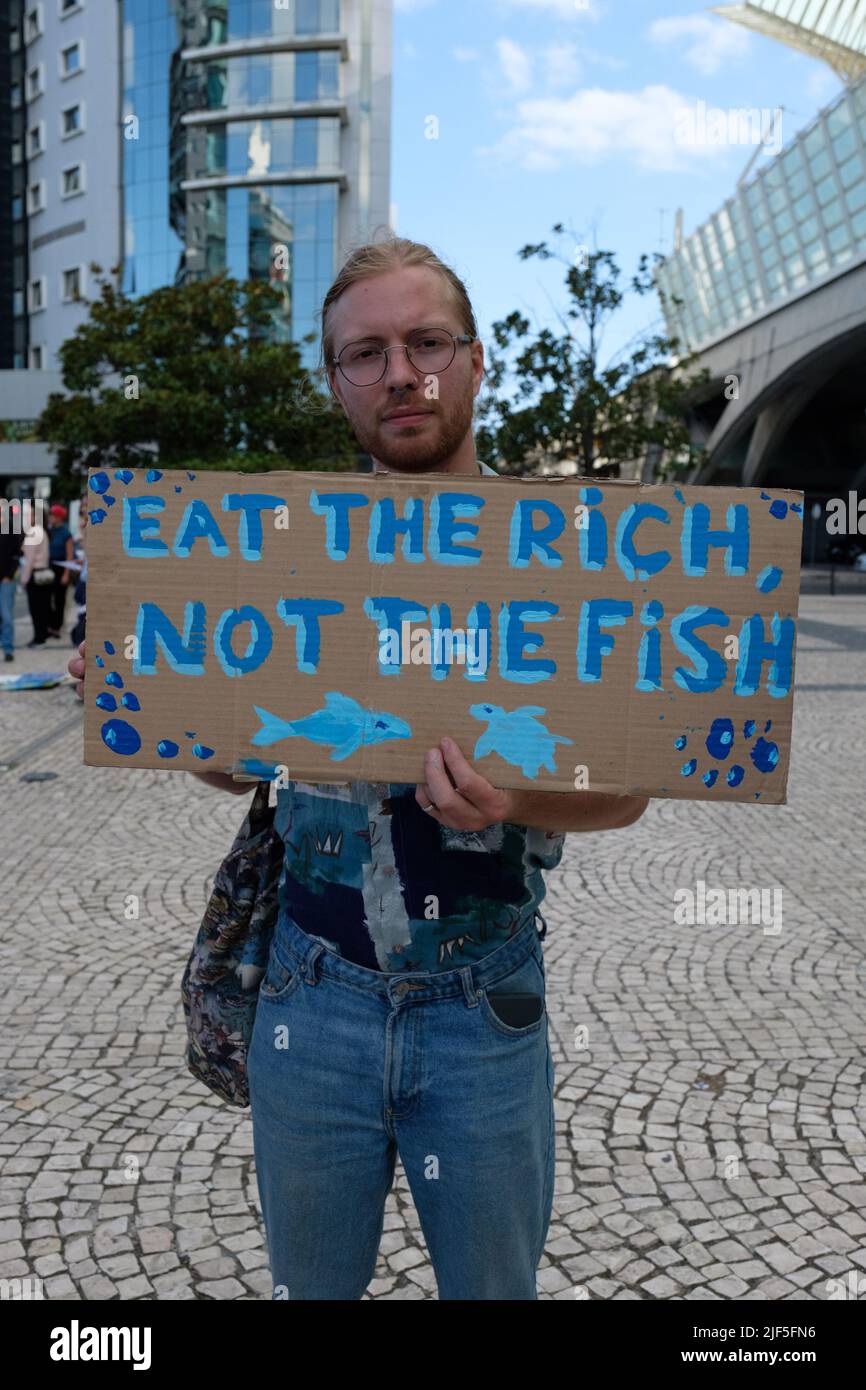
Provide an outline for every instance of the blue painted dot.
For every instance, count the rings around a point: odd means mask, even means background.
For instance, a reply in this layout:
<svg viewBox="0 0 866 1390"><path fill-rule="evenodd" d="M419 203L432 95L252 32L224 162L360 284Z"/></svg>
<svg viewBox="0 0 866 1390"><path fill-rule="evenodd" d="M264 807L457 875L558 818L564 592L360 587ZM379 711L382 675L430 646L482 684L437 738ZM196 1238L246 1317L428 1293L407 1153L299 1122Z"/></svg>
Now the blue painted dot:
<svg viewBox="0 0 866 1390"><path fill-rule="evenodd" d="M105 652L112 656L115 652L115 646L110 641L106 640L103 645Z"/></svg>
<svg viewBox="0 0 866 1390"><path fill-rule="evenodd" d="M89 482L90 489L99 494L106 492L110 485L110 480L109 475L105 472L98 472L92 476Z"/></svg>
<svg viewBox="0 0 866 1390"><path fill-rule="evenodd" d="M115 697L111 694L107 692L101 692L97 697L95 702L97 707L109 711L114 711L117 707L117 703Z"/></svg>
<svg viewBox="0 0 866 1390"><path fill-rule="evenodd" d="M195 743L192 748L193 755L200 759L204 760L208 759L214 755L213 749L198 743Z"/></svg>
<svg viewBox="0 0 866 1390"><path fill-rule="evenodd" d="M161 740L157 745L157 751L160 757L165 758L172 758L178 755L179 749L177 744L169 740Z"/></svg>
<svg viewBox="0 0 866 1390"><path fill-rule="evenodd" d="M125 692L121 699L121 704L126 708L133 711L139 711L141 707L137 696L131 692Z"/></svg>
<svg viewBox="0 0 866 1390"><path fill-rule="evenodd" d="M791 511L798 513L802 513L803 508L801 504L793 503L795 504L791 504ZM760 796L760 793L755 794Z"/></svg>
<svg viewBox="0 0 866 1390"><path fill-rule="evenodd" d="M712 787L715 783L718 777L718 769L711 769L703 774L702 780L708 787Z"/></svg>
<svg viewBox="0 0 866 1390"><path fill-rule="evenodd" d="M127 469L116 470L114 476L116 481L126 484L130 483L133 479L133 473Z"/></svg>
<svg viewBox="0 0 866 1390"><path fill-rule="evenodd" d="M105 664L104 660L101 656L97 655L95 658L95 662L98 667L103 668Z"/></svg>
<svg viewBox="0 0 866 1390"><path fill-rule="evenodd" d="M182 491L182 487L176 484L174 489L176 493L181 493Z"/></svg>
<svg viewBox="0 0 866 1390"><path fill-rule="evenodd" d="M682 766L681 771L681 775L685 777L693 775L696 770L697 764L697 760L693 758Z"/></svg>
<svg viewBox="0 0 866 1390"><path fill-rule="evenodd" d="M185 737L190 738L195 738L195 731L184 731Z"/></svg>
<svg viewBox="0 0 866 1390"><path fill-rule="evenodd" d="M123 688L124 682L119 673L112 671L107 674L105 678L105 684L113 686L117 688Z"/></svg>
<svg viewBox="0 0 866 1390"><path fill-rule="evenodd" d="M750 751L751 759L760 772L771 772L776 766L779 759L779 750L776 744L759 737L754 746Z"/></svg>
<svg viewBox="0 0 866 1390"><path fill-rule="evenodd" d="M190 481L195 480L196 476L194 472L187 471L187 477Z"/></svg>
<svg viewBox="0 0 866 1390"><path fill-rule="evenodd" d="M744 724L744 737L748 738L752 737L755 731L755 720L747 720Z"/></svg>
<svg viewBox="0 0 866 1390"><path fill-rule="evenodd" d="M684 749L687 744L687 739L686 735L680 735L675 741L675 747L680 750Z"/></svg>
<svg viewBox="0 0 866 1390"><path fill-rule="evenodd" d="M107 514L105 510L101 508L96 508L88 511L88 524L97 525L103 522Z"/></svg>
<svg viewBox="0 0 866 1390"><path fill-rule="evenodd" d="M112 719L103 724L100 731L104 743L114 752L124 756L129 756L137 752L141 746L141 740L138 731L125 721L118 719Z"/></svg>
<svg viewBox="0 0 866 1390"><path fill-rule="evenodd" d="M115 505L116 500L114 496L106 493L103 497L103 501L110 507Z"/></svg>
<svg viewBox="0 0 866 1390"><path fill-rule="evenodd" d="M778 585L782 577L782 571L777 567L772 565L768 565L761 571L756 580L756 587L760 592L767 593L775 589Z"/></svg>
<svg viewBox="0 0 866 1390"><path fill-rule="evenodd" d="M685 500L683 495L679 488L674 490L674 496L676 500L685 506Z"/></svg>
<svg viewBox="0 0 866 1390"><path fill-rule="evenodd" d="M771 729L772 725L772 719L766 721L764 728L765 733Z"/></svg>
<svg viewBox="0 0 866 1390"><path fill-rule="evenodd" d="M157 482L162 476L162 472L157 469L149 469L146 474L146 481L150 483Z"/></svg>
<svg viewBox="0 0 866 1390"><path fill-rule="evenodd" d="M770 515L777 519L783 519L787 514L788 506L787 502L781 499L777 499L771 503L769 510Z"/></svg>
<svg viewBox="0 0 866 1390"><path fill-rule="evenodd" d="M713 722L706 740L706 746L711 755L718 760L726 759L729 754L734 735L734 728L732 720L725 718L717 718Z"/></svg>
<svg viewBox="0 0 866 1390"><path fill-rule="evenodd" d="M760 495L763 500L770 500L770 495L763 491L762 491Z"/></svg>
<svg viewBox="0 0 866 1390"><path fill-rule="evenodd" d="M738 765L734 765L728 771L726 780L729 786L735 787L739 785L743 779L744 775L744 769Z"/></svg>

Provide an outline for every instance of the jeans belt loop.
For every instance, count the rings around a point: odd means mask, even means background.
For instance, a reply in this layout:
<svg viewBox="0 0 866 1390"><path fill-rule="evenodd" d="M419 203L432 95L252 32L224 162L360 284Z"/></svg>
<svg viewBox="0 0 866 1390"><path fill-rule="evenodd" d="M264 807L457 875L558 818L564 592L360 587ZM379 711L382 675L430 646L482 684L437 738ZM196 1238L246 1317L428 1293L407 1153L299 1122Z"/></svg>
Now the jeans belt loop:
<svg viewBox="0 0 866 1390"><path fill-rule="evenodd" d="M316 985L320 982L317 973L317 961L324 951L324 947L319 943L315 943L309 951L301 965L300 969L302 976L308 985Z"/></svg>
<svg viewBox="0 0 866 1390"><path fill-rule="evenodd" d="M478 991L474 983L472 973L472 967L468 965L459 970L463 989L468 1007L476 1007L478 1003Z"/></svg>

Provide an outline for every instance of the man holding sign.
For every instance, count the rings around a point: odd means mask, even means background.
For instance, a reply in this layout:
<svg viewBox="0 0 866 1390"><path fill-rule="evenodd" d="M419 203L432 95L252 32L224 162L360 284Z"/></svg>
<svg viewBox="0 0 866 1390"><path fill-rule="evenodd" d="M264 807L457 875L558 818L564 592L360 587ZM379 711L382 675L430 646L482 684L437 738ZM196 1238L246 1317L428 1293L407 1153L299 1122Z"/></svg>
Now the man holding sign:
<svg viewBox="0 0 866 1390"><path fill-rule="evenodd" d="M550 1219L554 1176L553 1065L548 1041L540 905L545 893L543 873L559 864L566 832L622 829L639 819L649 802L643 795L537 791L498 786L475 768L455 740L445 737L426 753L423 782L310 783L277 778L276 826L286 846L278 922L260 993L248 1066L258 1181L269 1245L275 1298L359 1300L373 1275L397 1153L404 1164L436 1275L440 1299L531 1299ZM324 300L322 349L330 384L377 475L475 477L495 473L476 459L471 418L483 375L483 349L465 285L428 247L397 238L361 248L350 256ZM304 729L305 738L353 743L351 704L329 703L291 722L258 708L261 726L252 742L265 748ZM227 774L201 772L202 781L235 794L251 790ZM83 647L69 670L84 681ZM476 718L499 707L481 702Z"/></svg>

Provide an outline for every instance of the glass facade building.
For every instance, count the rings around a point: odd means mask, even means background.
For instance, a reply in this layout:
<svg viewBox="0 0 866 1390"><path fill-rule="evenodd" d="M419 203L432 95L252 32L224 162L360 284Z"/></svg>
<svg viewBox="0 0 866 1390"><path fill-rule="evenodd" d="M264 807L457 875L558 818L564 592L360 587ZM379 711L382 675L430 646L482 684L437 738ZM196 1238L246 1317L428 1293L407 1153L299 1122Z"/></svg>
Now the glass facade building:
<svg viewBox="0 0 866 1390"><path fill-rule="evenodd" d="M364 162L369 140L371 70L390 58L390 0L294 0L284 8L266 0L123 0L123 101L124 289L132 295L226 270L236 278L267 278L282 290L282 304L273 328L278 339L297 341L319 329L315 317L338 266L342 245L362 226L367 234L388 219L388 208L368 196ZM380 96L376 110L380 151L386 146L388 113ZM305 364L312 368L319 357L316 341L300 347ZM347 217L346 203L353 199L357 217ZM390 69L385 86L390 106Z"/></svg>
<svg viewBox="0 0 866 1390"><path fill-rule="evenodd" d="M822 59L847 80L852 80L866 72L866 0L745 0L745 2L715 6L715 11L730 20L779 41L808 55Z"/></svg>
<svg viewBox="0 0 866 1390"><path fill-rule="evenodd" d="M669 332L690 350L702 348L866 257L866 77L853 84L753 178L739 187L721 208L656 269ZM674 306L674 295L683 302Z"/></svg>

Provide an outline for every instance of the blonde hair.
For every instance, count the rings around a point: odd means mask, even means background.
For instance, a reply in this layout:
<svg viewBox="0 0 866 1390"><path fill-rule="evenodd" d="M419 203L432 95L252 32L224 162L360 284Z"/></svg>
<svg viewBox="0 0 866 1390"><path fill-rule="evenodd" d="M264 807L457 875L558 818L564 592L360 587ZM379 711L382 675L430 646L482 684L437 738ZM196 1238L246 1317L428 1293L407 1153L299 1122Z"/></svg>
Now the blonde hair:
<svg viewBox="0 0 866 1390"><path fill-rule="evenodd" d="M447 282L451 297L464 331L474 339L478 337L477 323L465 284L451 267L444 263L429 246L389 233L384 238L359 246L350 253L324 297L321 312L321 344L322 368L327 375L334 355L333 335L328 322L329 311L349 286L360 280L406 266L425 266L438 272Z"/></svg>

